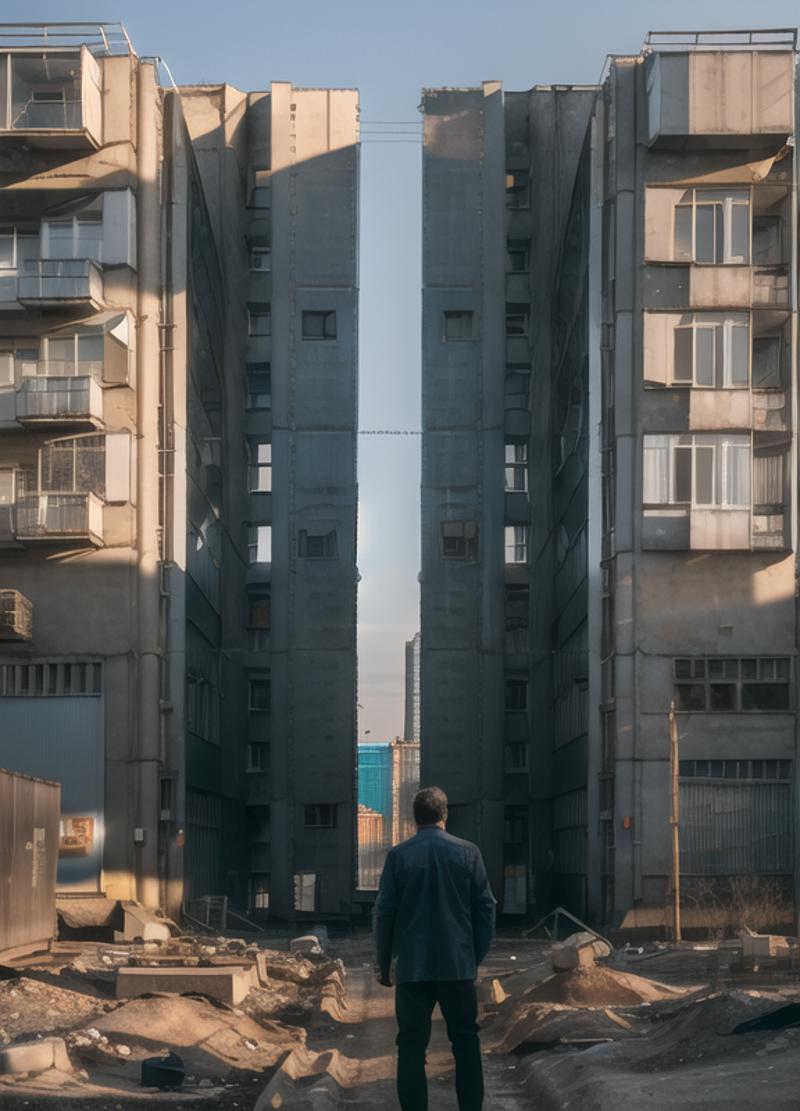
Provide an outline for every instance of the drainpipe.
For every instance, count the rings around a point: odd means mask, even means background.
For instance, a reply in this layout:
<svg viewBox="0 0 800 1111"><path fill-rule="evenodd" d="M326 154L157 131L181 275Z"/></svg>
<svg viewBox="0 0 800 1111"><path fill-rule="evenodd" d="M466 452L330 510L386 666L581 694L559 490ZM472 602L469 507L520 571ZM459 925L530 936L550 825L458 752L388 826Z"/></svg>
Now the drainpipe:
<svg viewBox="0 0 800 1111"><path fill-rule="evenodd" d="M160 677L160 564L158 444L160 388L159 298L160 292L160 242L159 165L160 109L155 64L140 62L137 71L137 142L138 178L137 249L138 281L137 346L137 505L136 509L138 666L137 673L137 726L133 766L134 846L134 867L136 898L147 907L159 906L159 862Z"/></svg>

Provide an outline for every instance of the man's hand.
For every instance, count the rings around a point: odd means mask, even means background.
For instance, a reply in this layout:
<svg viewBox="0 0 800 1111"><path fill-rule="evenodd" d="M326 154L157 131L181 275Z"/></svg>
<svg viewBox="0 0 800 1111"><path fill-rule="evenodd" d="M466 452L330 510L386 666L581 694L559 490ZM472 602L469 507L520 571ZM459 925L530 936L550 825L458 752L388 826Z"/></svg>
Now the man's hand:
<svg viewBox="0 0 800 1111"><path fill-rule="evenodd" d="M380 985L388 988L392 986L392 983L390 973L381 969L376 964L375 969L375 973L377 981Z"/></svg>

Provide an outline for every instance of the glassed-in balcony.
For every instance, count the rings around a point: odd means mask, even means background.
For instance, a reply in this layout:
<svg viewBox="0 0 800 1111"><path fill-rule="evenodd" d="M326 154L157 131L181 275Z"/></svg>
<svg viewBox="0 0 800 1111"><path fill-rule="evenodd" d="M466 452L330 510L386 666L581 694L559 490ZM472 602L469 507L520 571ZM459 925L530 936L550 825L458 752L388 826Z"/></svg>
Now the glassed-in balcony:
<svg viewBox="0 0 800 1111"><path fill-rule="evenodd" d="M24 142L29 147L98 149L102 141L102 86L99 64L86 47L80 49L14 52L0 52L0 145Z"/></svg>
<svg viewBox="0 0 800 1111"><path fill-rule="evenodd" d="M18 278L17 301L26 306L41 308L76 308L97 312L103 305L103 280L101 267L92 259L37 259L26 262L25 270Z"/></svg>
<svg viewBox="0 0 800 1111"><path fill-rule="evenodd" d="M20 498L15 505L15 528L17 541L24 543L41 541L50 543L64 540L79 540L98 547L103 545L103 501L92 493L38 493Z"/></svg>
<svg viewBox="0 0 800 1111"><path fill-rule="evenodd" d="M83 425L98 429L102 424L102 389L97 379L90 375L67 377L32 377L23 379L17 398L16 416L18 423L28 426Z"/></svg>
<svg viewBox="0 0 800 1111"><path fill-rule="evenodd" d="M29 641L32 637L33 606L29 599L16 590L10 589L0 589L0 641Z"/></svg>

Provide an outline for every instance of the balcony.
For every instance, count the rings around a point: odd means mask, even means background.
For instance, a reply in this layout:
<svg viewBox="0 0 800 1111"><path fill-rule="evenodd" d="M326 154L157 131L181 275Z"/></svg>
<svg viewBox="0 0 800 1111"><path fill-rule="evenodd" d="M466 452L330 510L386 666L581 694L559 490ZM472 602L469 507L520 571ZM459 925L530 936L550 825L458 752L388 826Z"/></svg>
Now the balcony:
<svg viewBox="0 0 800 1111"><path fill-rule="evenodd" d="M74 308L97 312L103 306L103 280L101 267L91 259L37 259L26 263L26 271L18 277L17 299L23 306L35 308Z"/></svg>
<svg viewBox="0 0 800 1111"><path fill-rule="evenodd" d="M87 47L83 45L78 48L14 51L0 51L0 146L24 145L28 148L95 150L102 144L102 84L99 64Z"/></svg>
<svg viewBox="0 0 800 1111"><path fill-rule="evenodd" d="M22 543L43 542L58 542L64 540L78 540L100 548L103 543L103 503L96 495L89 493L37 493L18 500L15 506L15 530L17 540Z"/></svg>
<svg viewBox="0 0 800 1111"><path fill-rule="evenodd" d="M10 589L0 589L0 642L7 641L28 641L32 639L32 624L33 606L29 599L16 590Z"/></svg>
<svg viewBox="0 0 800 1111"><path fill-rule="evenodd" d="M89 375L66 377L35 377L25 378L17 394L16 419L20 425L42 427L66 425L93 428L102 428L102 414L103 410L102 389L97 379Z"/></svg>

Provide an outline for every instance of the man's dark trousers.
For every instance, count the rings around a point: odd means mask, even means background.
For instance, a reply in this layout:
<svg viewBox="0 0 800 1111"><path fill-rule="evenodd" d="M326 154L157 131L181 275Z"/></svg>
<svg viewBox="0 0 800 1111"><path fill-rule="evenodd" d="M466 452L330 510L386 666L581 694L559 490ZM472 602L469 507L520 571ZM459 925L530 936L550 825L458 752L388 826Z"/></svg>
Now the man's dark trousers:
<svg viewBox="0 0 800 1111"><path fill-rule="evenodd" d="M396 985L395 1004L399 1031L397 1036L398 1056L397 1088L402 1111L428 1111L428 1100L425 1068L426 1052L431 1032L432 1012L437 1002L440 1006L455 1059L457 1099L460 1111L480 1111L484 1095L482 1063L478 1034L476 987L472 980L402 982Z"/></svg>

